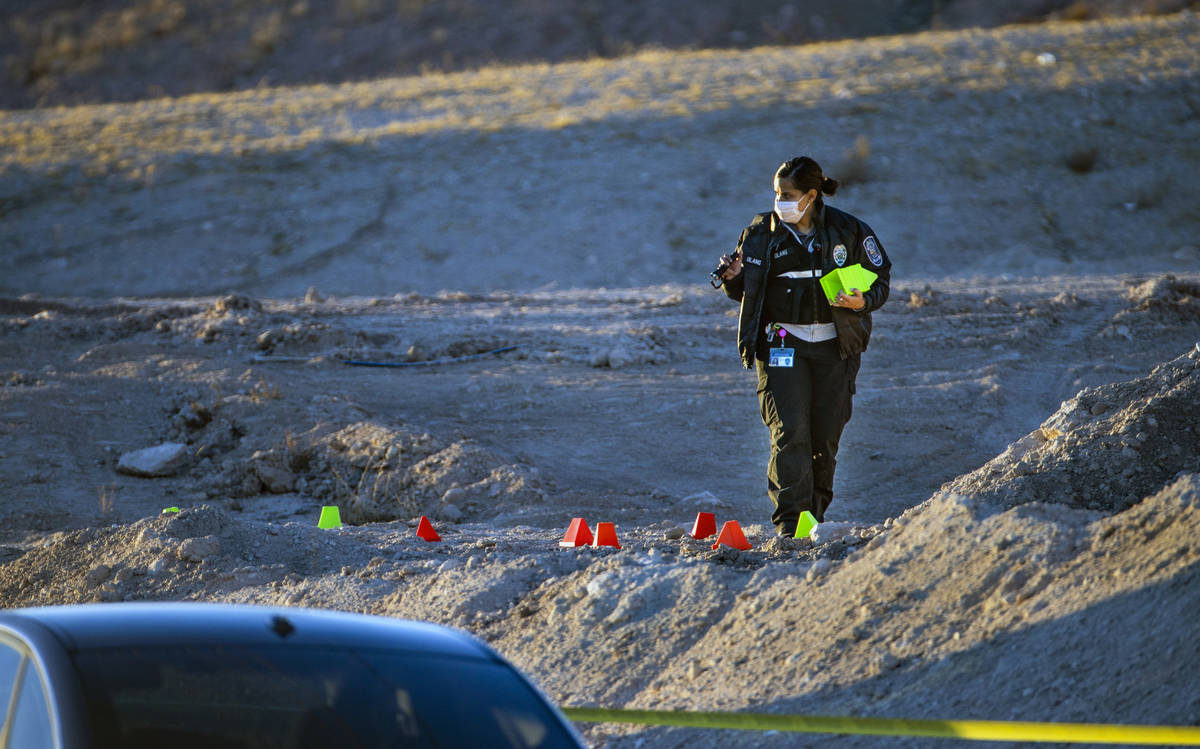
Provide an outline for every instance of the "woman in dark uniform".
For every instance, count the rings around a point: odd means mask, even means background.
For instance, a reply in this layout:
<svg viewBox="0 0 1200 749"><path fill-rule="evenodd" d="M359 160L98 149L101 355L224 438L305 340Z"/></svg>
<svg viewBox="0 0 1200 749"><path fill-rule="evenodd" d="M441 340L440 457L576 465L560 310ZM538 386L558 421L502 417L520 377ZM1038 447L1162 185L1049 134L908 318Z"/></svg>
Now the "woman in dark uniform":
<svg viewBox="0 0 1200 749"><path fill-rule="evenodd" d="M741 235L736 253L721 257L727 267L720 276L726 294L741 304L738 329L739 352L746 367L756 368L761 416L770 433L770 456L767 472L769 496L775 506L771 519L780 535L792 537L801 512L808 509L820 523L833 498L833 483L839 439L851 415L851 403L862 352L868 347L872 313L888 299L891 263L870 226L853 216L823 203L822 195L833 196L839 183L825 176L818 162L808 157L796 157L781 165L774 176L775 211L757 215ZM856 264L878 275L868 289L839 292L831 303L821 288L820 279L836 269Z"/></svg>

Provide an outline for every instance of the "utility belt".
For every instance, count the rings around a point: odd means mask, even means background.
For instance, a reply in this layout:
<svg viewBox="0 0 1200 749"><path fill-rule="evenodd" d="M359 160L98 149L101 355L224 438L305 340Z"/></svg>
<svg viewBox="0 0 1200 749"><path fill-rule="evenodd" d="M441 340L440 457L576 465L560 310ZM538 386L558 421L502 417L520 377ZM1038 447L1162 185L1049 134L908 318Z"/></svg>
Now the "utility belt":
<svg viewBox="0 0 1200 749"><path fill-rule="evenodd" d="M801 310L811 313L813 305L828 307L828 303L820 286L815 280L823 274L819 269L786 272L769 280L767 287L764 307L765 317L774 321L766 326L767 341L773 341L781 328L789 335L808 342L820 342L835 339L837 335L834 323L810 323L790 322L802 319ZM817 300L812 299L814 294L819 295Z"/></svg>
<svg viewBox="0 0 1200 749"><path fill-rule="evenodd" d="M836 326L832 323L816 323L812 324L790 323L769 323L765 329L768 342L773 342L781 330L786 331L787 335L810 343L822 342L837 339Z"/></svg>

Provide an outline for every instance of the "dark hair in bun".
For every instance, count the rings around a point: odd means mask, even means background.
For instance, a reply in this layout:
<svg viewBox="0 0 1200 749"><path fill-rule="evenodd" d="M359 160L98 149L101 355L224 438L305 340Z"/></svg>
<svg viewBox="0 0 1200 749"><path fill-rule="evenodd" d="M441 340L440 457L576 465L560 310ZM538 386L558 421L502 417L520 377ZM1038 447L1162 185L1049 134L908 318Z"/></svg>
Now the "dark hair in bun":
<svg viewBox="0 0 1200 749"><path fill-rule="evenodd" d="M835 194L839 183L834 179L824 176L820 165L813 158L806 156L793 158L783 163L778 169L775 176L779 179L787 179L800 190L804 192L815 189L818 193L817 202L821 202L821 194L831 196Z"/></svg>

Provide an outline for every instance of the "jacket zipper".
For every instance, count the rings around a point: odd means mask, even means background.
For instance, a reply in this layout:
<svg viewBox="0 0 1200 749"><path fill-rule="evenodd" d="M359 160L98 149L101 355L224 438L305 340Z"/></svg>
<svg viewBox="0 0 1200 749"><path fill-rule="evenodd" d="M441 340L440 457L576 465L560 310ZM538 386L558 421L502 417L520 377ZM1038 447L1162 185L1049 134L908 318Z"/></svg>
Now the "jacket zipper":
<svg viewBox="0 0 1200 749"><path fill-rule="evenodd" d="M766 291L767 285L769 281L769 274L772 256L771 242L770 240L774 232L769 232L765 247L763 263L763 271L758 303L754 321L755 331L755 348L757 345L757 337L761 328L761 314L765 303Z"/></svg>
<svg viewBox="0 0 1200 749"><path fill-rule="evenodd" d="M819 279L815 273L812 275L812 284L810 293L812 297L813 315L812 320L814 325L818 324L819 318L819 306L817 294L823 292ZM821 233L820 229L814 225L814 235L809 245L810 249L814 246L816 240ZM817 271L815 251L810 251L810 267ZM823 261L820 269L824 275Z"/></svg>

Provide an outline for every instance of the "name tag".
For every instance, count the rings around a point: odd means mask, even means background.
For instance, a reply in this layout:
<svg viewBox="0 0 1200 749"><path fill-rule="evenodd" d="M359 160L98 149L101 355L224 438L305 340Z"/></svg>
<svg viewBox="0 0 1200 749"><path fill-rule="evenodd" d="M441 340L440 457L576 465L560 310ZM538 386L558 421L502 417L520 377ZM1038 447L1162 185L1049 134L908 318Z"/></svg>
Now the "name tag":
<svg viewBox="0 0 1200 749"><path fill-rule="evenodd" d="M790 348L770 348L769 367L789 368L793 367L794 353L794 349Z"/></svg>

